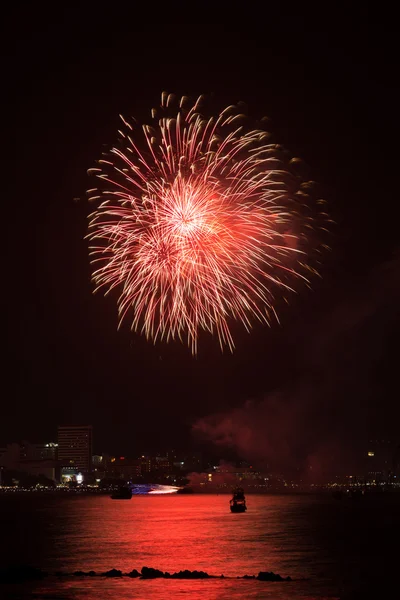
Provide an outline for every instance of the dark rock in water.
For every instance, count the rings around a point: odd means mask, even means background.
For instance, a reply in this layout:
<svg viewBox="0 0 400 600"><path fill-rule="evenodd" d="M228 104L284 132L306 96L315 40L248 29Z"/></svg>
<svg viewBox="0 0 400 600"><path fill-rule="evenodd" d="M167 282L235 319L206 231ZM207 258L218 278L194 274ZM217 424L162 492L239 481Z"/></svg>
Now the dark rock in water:
<svg viewBox="0 0 400 600"><path fill-rule="evenodd" d="M48 573L34 567L26 566L14 566L0 572L0 582L9 583L16 583L30 580L34 580L41 579L47 576Z"/></svg>
<svg viewBox="0 0 400 600"><path fill-rule="evenodd" d="M184 571L177 572L171 575L171 578L178 579L201 579L208 578L212 577L207 573L202 571L193 570L195 571L184 570Z"/></svg>
<svg viewBox="0 0 400 600"><path fill-rule="evenodd" d="M164 572L161 571L157 569L147 567L143 567L141 571L141 577L145 579L160 578L164 577Z"/></svg>
<svg viewBox="0 0 400 600"><path fill-rule="evenodd" d="M121 577L122 575L122 571L114 569L109 570L109 571L102 573L102 576L109 577Z"/></svg>
<svg viewBox="0 0 400 600"><path fill-rule="evenodd" d="M259 573L256 579L262 581L280 582L285 581L291 581L291 577L284 578L279 575L272 572L259 572Z"/></svg>
<svg viewBox="0 0 400 600"><path fill-rule="evenodd" d="M135 569L128 573L124 573L120 570L114 568L101 574L91 570L87 572L79 570L72 573L58 571L53 574L57 577L66 577L72 575L78 577L94 577L98 575L111 578L119 578L124 576L132 578L151 579L158 578L187 579L226 578L222 573L221 576L211 575L203 571L198 571L182 570L173 574L149 567L144 566L140 572ZM48 573L39 569L28 566L16 566L0 570L0 583L15 583L44 578ZM236 578L241 579L256 579L260 581L277 582L292 581L290 577L283 578L278 574L271 572L259 572L258 576L252 575L246 575Z"/></svg>
<svg viewBox="0 0 400 600"><path fill-rule="evenodd" d="M134 568L131 572L127 573L127 576L133 578L140 577L140 573L135 569Z"/></svg>

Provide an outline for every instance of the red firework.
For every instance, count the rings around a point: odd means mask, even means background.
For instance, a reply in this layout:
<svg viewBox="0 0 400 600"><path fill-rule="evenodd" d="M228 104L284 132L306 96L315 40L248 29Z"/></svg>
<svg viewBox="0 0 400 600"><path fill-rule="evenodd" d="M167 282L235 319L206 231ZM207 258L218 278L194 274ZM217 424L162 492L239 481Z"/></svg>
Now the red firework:
<svg viewBox="0 0 400 600"><path fill-rule="evenodd" d="M217 335L221 346L234 347L230 326L231 319L240 320L248 331L254 318L267 323L274 314L274 294L293 290L293 280L301 278L306 281L313 270L306 262L313 222L309 203L312 183L303 181L294 171L296 159L289 161L282 147L269 143L269 134L263 129L246 130L244 117L237 106L228 107L215 118L208 118L201 112L202 96L192 106L186 97L181 99L175 118L167 116L174 101L171 95L163 94L159 117L153 109L154 126L139 126L122 118L124 129L119 131L122 140L92 172L103 181L102 187L89 190L90 200L102 200L90 217L89 231L95 288L118 289L120 324L130 313L133 329L142 332L150 339L186 338L194 354L197 350L198 333L202 329ZM327 213L320 213L326 221Z"/></svg>

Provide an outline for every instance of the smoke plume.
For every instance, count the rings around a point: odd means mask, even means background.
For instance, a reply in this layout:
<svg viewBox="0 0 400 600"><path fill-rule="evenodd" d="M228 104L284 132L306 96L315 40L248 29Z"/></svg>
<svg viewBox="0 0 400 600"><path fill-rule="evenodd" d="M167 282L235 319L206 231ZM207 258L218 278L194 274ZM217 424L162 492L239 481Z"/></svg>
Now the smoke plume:
<svg viewBox="0 0 400 600"><path fill-rule="evenodd" d="M221 449L230 448L239 456L275 471L290 474L299 474L306 479L316 481L334 473L346 472L359 466L369 434L380 426L378 416L383 414L386 421L399 422L399 405L393 402L391 386L394 382L394 371L381 358L390 354L390 345L397 337L393 328L398 325L400 298L400 261L398 257L383 264L361 280L344 284L334 300L326 302L327 308L319 315L298 326L296 331L291 332L291 344L295 339L297 345L289 381L282 380L275 390L255 399L246 400L242 405L221 413L212 414L197 421L192 428L196 436L209 441Z"/></svg>

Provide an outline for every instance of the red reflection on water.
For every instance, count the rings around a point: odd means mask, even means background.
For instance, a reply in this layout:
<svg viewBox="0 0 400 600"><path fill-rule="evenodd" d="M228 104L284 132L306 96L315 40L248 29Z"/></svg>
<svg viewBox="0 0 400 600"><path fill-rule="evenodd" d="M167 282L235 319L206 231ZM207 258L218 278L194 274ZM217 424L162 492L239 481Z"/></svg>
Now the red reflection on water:
<svg viewBox="0 0 400 600"><path fill-rule="evenodd" d="M27 584L27 595L23 596L23 588L19 588L20 598L30 598L33 592L38 600L60 597L81 600L139 598L163 599L182 595L193 600L271 598L285 600L297 598L308 599L333 597L332 576L336 569L334 560L324 548L337 552L333 547L343 515L337 503L315 497L285 496L248 496L248 512L240 514L231 514L229 506L230 495L173 495L134 496L132 500L114 501L107 496L76 496L61 498L51 497L43 499L29 518L29 522L40 516L41 522L48 525L37 566L50 572L59 571L67 572L96 570L97 574L114 568L126 572L148 566L172 573L184 569L205 571L212 575L225 575L226 579L196 580L142 580L126 578L110 579L103 577L48 577L42 581ZM260 571L270 571L294 578L294 582L272 583L236 578L245 574L256 575ZM318 543L321 527L324 532L324 546ZM335 559L342 572L342 549L340 545L340 560ZM352 529L346 527L344 531L352 533ZM310 581L298 581L308 577Z"/></svg>
<svg viewBox="0 0 400 600"><path fill-rule="evenodd" d="M131 501L112 501L108 497L78 498L71 502L65 515L66 527L60 536L59 546L64 548L59 567L68 570L90 570L103 571L113 568L128 571L148 566L171 572L187 569L206 571L210 574L232 576L257 573L262 570L274 571L283 575L304 576L296 562L296 550L291 543L290 553L281 552L289 542L285 530L285 519L279 498L271 496L249 496L247 514L233 514L229 511L229 495L158 495L133 497Z"/></svg>

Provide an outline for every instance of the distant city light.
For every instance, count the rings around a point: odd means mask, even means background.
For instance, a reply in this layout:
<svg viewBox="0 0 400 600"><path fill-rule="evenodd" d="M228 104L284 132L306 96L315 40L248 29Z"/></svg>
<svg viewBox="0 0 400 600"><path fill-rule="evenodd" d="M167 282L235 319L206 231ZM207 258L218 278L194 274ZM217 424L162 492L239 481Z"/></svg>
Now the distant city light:
<svg viewBox="0 0 400 600"><path fill-rule="evenodd" d="M80 473L79 472L76 476L76 480L78 484L81 484L83 481L83 475Z"/></svg>
<svg viewBox="0 0 400 600"><path fill-rule="evenodd" d="M368 454L369 457L374 457L375 453L371 451L369 451Z"/></svg>

